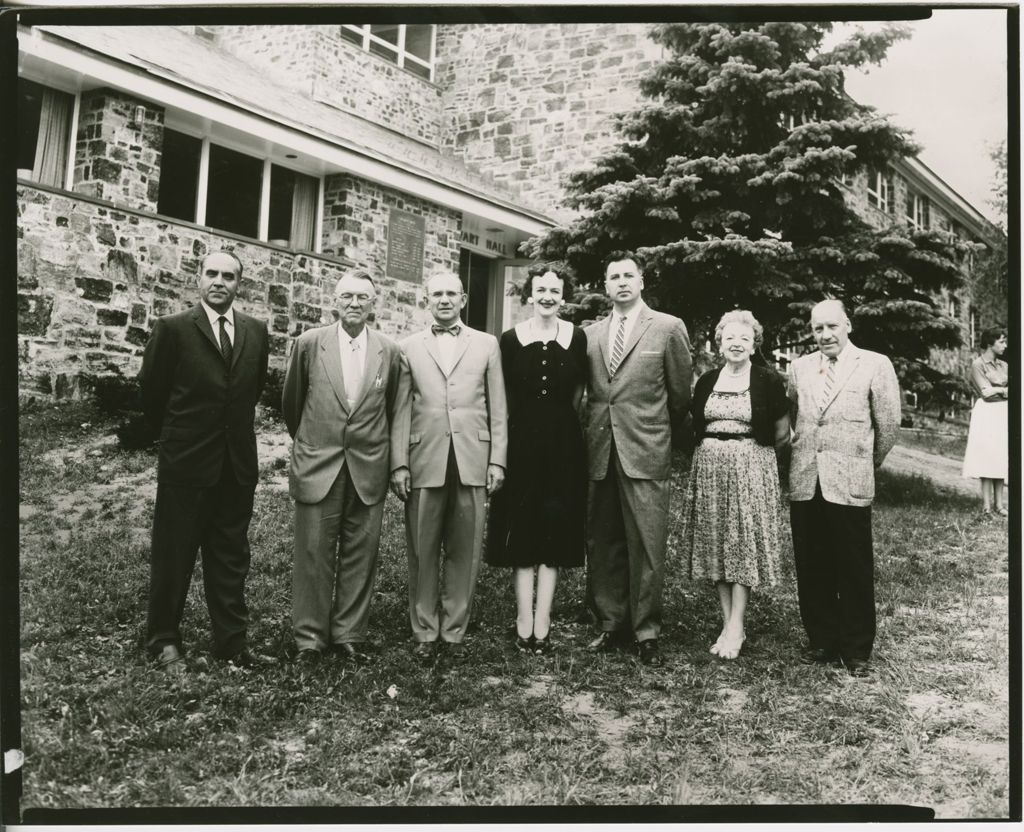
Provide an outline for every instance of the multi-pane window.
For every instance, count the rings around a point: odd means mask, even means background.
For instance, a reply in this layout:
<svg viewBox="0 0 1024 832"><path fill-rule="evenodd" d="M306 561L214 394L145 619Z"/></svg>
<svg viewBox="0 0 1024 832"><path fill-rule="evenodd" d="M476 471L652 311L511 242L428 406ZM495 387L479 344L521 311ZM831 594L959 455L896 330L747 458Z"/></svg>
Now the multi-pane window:
<svg viewBox="0 0 1024 832"><path fill-rule="evenodd" d="M930 202L928 197L918 194L908 189L906 203L906 215L908 223L915 228L921 230L925 230L929 228L931 223L930 218Z"/></svg>
<svg viewBox="0 0 1024 832"><path fill-rule="evenodd" d="M428 81L433 79L434 53L434 26L430 24L373 24L357 25L343 24L340 29L341 37L369 52L390 61Z"/></svg>
<svg viewBox="0 0 1024 832"><path fill-rule="evenodd" d="M892 199L893 187L891 174L886 171L870 171L868 177L867 198L870 205L886 213L892 213Z"/></svg>
<svg viewBox="0 0 1024 832"><path fill-rule="evenodd" d="M270 163L266 160L166 128L161 166L160 190L157 209L160 214L300 250L314 250L316 217L319 183L316 178ZM269 176L268 187L263 186L265 176Z"/></svg>
<svg viewBox="0 0 1024 832"><path fill-rule="evenodd" d="M976 342L978 326L978 314L976 310L972 308L969 317L969 344L971 349L976 348Z"/></svg>
<svg viewBox="0 0 1024 832"><path fill-rule="evenodd" d="M74 108L74 96L19 77L18 81L17 122L18 136L16 166L20 176L36 182L54 187L64 187L66 182L70 152L72 121Z"/></svg>

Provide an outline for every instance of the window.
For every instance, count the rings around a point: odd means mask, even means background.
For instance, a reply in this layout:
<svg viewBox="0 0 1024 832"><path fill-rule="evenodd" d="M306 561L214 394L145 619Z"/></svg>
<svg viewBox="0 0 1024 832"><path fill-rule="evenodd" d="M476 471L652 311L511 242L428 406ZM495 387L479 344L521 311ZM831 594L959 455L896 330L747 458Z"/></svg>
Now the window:
<svg viewBox="0 0 1024 832"><path fill-rule="evenodd" d="M844 171L840 176L839 180L841 184L849 188L853 187L855 181L855 177L853 173L847 172Z"/></svg>
<svg viewBox="0 0 1024 832"><path fill-rule="evenodd" d="M196 215L199 174L203 141L199 138L165 128L161 162L157 213L194 223Z"/></svg>
<svg viewBox="0 0 1024 832"><path fill-rule="evenodd" d="M167 216L296 249L315 251L319 179L259 158L166 128L165 132L157 212Z"/></svg>
<svg viewBox="0 0 1024 832"><path fill-rule="evenodd" d="M867 192L869 204L874 207L886 213L892 213L892 175L887 172L870 172L868 176L868 185Z"/></svg>
<svg viewBox="0 0 1024 832"><path fill-rule="evenodd" d="M74 107L74 96L19 77L18 84L17 122L18 137L16 166L20 176L42 184L61 188L65 186L70 155L71 130Z"/></svg>
<svg viewBox="0 0 1024 832"><path fill-rule="evenodd" d="M460 249L460 276L467 298L461 317L469 326L487 332L487 323L491 261L466 249Z"/></svg>
<svg viewBox="0 0 1024 832"><path fill-rule="evenodd" d="M950 294L948 300L948 307L947 309L949 317L959 321L961 305L960 300L955 294Z"/></svg>
<svg viewBox="0 0 1024 832"><path fill-rule="evenodd" d="M931 224L930 217L930 202L928 197L915 193L908 188L907 192L906 207L906 214L908 223L915 228L919 230L925 230L929 228Z"/></svg>
<svg viewBox="0 0 1024 832"><path fill-rule="evenodd" d="M434 44L434 26L429 24L377 24L355 25L346 24L341 26L340 33L342 38L355 44L364 50L390 61L422 78L429 80L433 80Z"/></svg>
<svg viewBox="0 0 1024 832"><path fill-rule="evenodd" d="M969 344L971 349L976 349L976 342L978 326L979 321L977 311L972 308L969 317Z"/></svg>

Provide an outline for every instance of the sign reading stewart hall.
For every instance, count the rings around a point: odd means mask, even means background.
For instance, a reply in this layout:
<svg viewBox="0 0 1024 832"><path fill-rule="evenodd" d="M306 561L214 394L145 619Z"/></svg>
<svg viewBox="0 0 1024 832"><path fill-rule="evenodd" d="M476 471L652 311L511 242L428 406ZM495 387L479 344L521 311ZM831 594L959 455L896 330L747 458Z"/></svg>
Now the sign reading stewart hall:
<svg viewBox="0 0 1024 832"><path fill-rule="evenodd" d="M418 283L422 281L424 252L425 218L392 208L389 215L386 275L401 280Z"/></svg>

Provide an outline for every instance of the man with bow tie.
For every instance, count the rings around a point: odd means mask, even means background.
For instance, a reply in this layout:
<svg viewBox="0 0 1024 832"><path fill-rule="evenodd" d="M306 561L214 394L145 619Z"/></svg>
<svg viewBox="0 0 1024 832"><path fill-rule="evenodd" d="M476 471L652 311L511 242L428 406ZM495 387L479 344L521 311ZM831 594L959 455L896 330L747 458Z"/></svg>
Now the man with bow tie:
<svg viewBox="0 0 1024 832"><path fill-rule="evenodd" d="M900 392L893 366L887 356L856 347L848 338L853 327L841 301L832 299L815 304L810 315L811 331L818 350L795 360L790 368L789 389L793 434L790 474L791 519L800 611L809 642L801 657L805 664L843 662L852 676L869 676L875 625L871 508L875 487L874 473L898 439L901 417Z"/></svg>
<svg viewBox="0 0 1024 832"><path fill-rule="evenodd" d="M145 416L159 435L158 481L152 538L146 648L161 669L177 676L186 670L180 627L197 555L201 551L205 596L212 627L215 655L238 667L253 668L265 660L247 649L248 612L243 590L251 559L247 533L252 514L258 472L254 415L266 379L269 351L266 324L237 310L233 306L243 271L239 257L228 251L214 251L201 260L198 278L200 303L193 308L157 319L146 347L139 379Z"/></svg>
<svg viewBox="0 0 1024 832"><path fill-rule="evenodd" d="M416 645L414 653L422 662L433 662L439 641L445 643L450 658L461 660L483 545L486 497L499 489L503 483L507 448L506 400L498 342L493 336L467 327L459 318L467 297L457 275L441 272L428 279L425 288L434 325L401 341L401 374L391 446L392 490L405 503L411 626Z"/></svg>
<svg viewBox="0 0 1024 832"><path fill-rule="evenodd" d="M395 411L400 362L398 345L366 324L375 302L375 283L366 271L354 271L341 277L335 288L339 322L303 332L294 345L284 383L282 409L287 428L293 439L288 489L295 501L292 618L298 663L315 664L327 651L358 664L371 660L366 648L368 619L377 568L379 544L389 473L390 433Z"/></svg>

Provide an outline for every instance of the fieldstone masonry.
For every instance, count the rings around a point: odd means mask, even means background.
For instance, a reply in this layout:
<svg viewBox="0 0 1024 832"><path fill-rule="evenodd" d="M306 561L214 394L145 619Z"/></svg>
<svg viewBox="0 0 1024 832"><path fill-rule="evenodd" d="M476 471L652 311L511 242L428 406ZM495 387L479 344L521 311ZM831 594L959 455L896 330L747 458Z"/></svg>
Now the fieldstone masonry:
<svg viewBox="0 0 1024 832"><path fill-rule="evenodd" d="M159 194L159 172L163 144L164 110L156 105L108 88L102 88L82 93L76 141L74 180L73 188L76 192L115 203L125 207L151 211L156 211ZM140 113L144 116L140 121L135 118Z"/></svg>
<svg viewBox="0 0 1024 832"><path fill-rule="evenodd" d="M442 150L461 159L467 165L485 170L499 183L515 191L525 203L562 219L569 214L562 204L561 176L591 163L595 156L614 143L612 115L636 106L639 78L651 68L663 50L647 37L647 24L567 24L442 25L437 29L438 82L443 91L443 117Z"/></svg>

